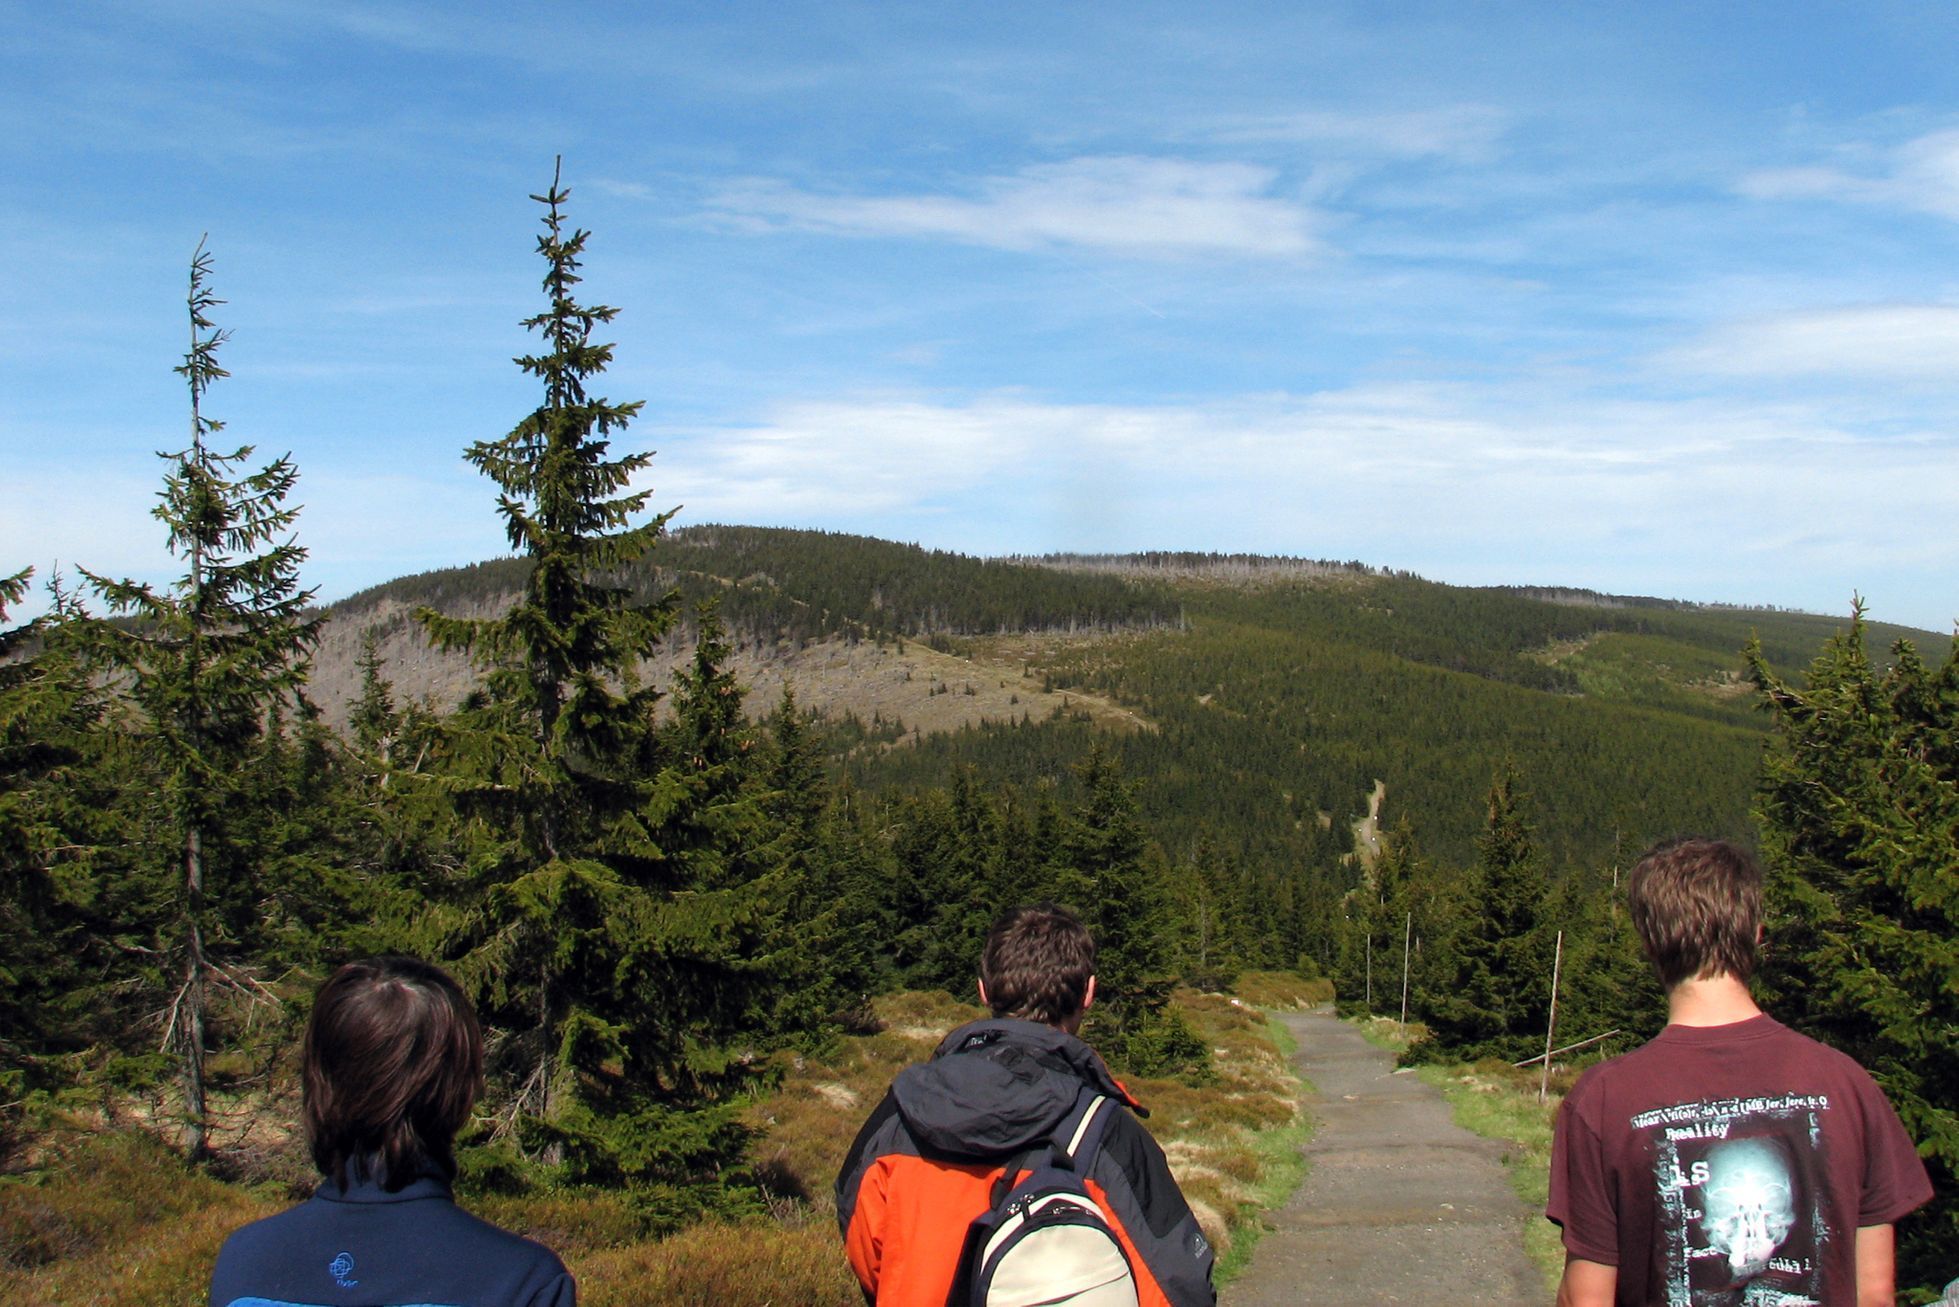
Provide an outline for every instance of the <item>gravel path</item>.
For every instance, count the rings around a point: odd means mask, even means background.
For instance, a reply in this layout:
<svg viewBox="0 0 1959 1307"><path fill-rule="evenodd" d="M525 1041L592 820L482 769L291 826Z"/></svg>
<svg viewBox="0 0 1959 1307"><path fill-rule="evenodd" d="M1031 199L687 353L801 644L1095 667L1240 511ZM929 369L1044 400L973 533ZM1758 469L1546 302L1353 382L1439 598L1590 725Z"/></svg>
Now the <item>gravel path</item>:
<svg viewBox="0 0 1959 1307"><path fill-rule="evenodd" d="M1522 1225L1533 1218L1508 1184L1499 1145L1456 1127L1440 1094L1412 1074L1394 1075L1392 1056L1366 1043L1356 1030L1324 1008L1282 1017L1301 1045L1294 1062L1319 1093L1307 1103L1317 1125L1305 1151L1310 1170L1297 1193L1275 1214L1246 1271L1223 1294L1224 1307L1310 1307L1314 1304L1545 1304L1553 1298L1522 1250Z"/></svg>

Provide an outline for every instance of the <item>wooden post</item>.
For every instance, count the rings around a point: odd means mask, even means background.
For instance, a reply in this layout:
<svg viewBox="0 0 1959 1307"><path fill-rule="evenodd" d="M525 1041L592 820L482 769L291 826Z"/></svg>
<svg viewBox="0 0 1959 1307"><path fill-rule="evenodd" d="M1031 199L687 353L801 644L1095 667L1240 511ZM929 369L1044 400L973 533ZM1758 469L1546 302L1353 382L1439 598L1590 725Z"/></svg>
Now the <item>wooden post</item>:
<svg viewBox="0 0 1959 1307"><path fill-rule="evenodd" d="M1372 1011L1371 988L1371 926L1366 939L1366 950L1364 1000L1366 1011L1371 1015Z"/></svg>
<svg viewBox="0 0 1959 1307"><path fill-rule="evenodd" d="M1548 1083L1557 1011L1557 1001L1561 967L1562 949L1562 930L1557 933L1549 1015L1547 1021L1546 1050L1540 1080L1540 1105L1548 1101Z"/></svg>
<svg viewBox="0 0 1959 1307"><path fill-rule="evenodd" d="M1404 961L1402 987L1400 1023L1405 1026L1408 1019L1408 1003L1410 964L1410 946L1412 938L1412 911L1406 914L1404 933Z"/></svg>

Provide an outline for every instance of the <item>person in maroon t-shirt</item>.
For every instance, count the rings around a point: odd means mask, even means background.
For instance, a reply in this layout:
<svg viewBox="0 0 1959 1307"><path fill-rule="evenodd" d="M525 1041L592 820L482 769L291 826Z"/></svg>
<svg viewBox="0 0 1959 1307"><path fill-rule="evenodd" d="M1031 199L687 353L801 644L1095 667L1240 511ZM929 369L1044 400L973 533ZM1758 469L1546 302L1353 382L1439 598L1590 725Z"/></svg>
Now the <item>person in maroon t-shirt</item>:
<svg viewBox="0 0 1959 1307"><path fill-rule="evenodd" d="M1546 1216L1562 1227L1566 1264L1557 1300L1561 1307L1606 1307L1613 1303L1700 1307L1759 1304L1891 1307L1895 1290L1893 1223L1932 1197L1928 1176L1893 1109L1867 1073L1851 1058L1776 1023L1755 1005L1748 988L1761 938L1761 872L1747 852L1720 840L1682 840L1650 850L1630 873L1629 904L1634 925L1668 992L1669 1025L1649 1044L1586 1070L1567 1096L1556 1120Z"/></svg>

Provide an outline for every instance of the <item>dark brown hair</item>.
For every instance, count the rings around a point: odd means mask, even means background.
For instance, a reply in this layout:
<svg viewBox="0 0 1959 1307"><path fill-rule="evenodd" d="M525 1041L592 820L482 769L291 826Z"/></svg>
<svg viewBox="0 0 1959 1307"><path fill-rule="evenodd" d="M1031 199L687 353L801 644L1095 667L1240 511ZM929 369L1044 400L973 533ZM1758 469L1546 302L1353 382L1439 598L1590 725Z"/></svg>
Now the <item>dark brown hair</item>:
<svg viewBox="0 0 1959 1307"><path fill-rule="evenodd" d="M1728 975L1746 982L1756 966L1762 906L1762 874L1753 857L1743 848L1723 840L1688 838L1663 843L1648 851L1632 869L1628 883L1628 899L1632 922L1663 984L1670 989L1687 979Z"/></svg>
<svg viewBox="0 0 1959 1307"><path fill-rule="evenodd" d="M453 1138L467 1121L483 1080L483 1042L476 1014L456 982L442 969L414 958L389 955L342 965L320 988L305 1033L303 1059L304 1120L312 1157L320 1172L344 1189L361 1173L396 1191L429 1171L453 1174Z"/></svg>
<svg viewBox="0 0 1959 1307"><path fill-rule="evenodd" d="M1020 1018L1058 1026L1082 1013L1093 974L1096 948L1093 939L1078 917L1066 908L1045 904L1012 908L997 918L989 931L982 954L979 974L994 1016Z"/></svg>

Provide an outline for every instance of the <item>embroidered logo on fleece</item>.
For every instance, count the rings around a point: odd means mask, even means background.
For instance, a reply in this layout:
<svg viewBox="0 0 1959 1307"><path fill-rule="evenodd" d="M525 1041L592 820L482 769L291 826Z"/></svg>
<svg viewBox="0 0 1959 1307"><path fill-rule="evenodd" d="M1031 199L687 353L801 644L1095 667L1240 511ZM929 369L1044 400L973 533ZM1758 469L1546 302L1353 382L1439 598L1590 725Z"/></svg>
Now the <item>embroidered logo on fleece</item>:
<svg viewBox="0 0 1959 1307"><path fill-rule="evenodd" d="M352 1277L355 1265L354 1259L351 1254L343 1251L337 1254L329 1264L328 1271L340 1288L354 1288L359 1282Z"/></svg>

